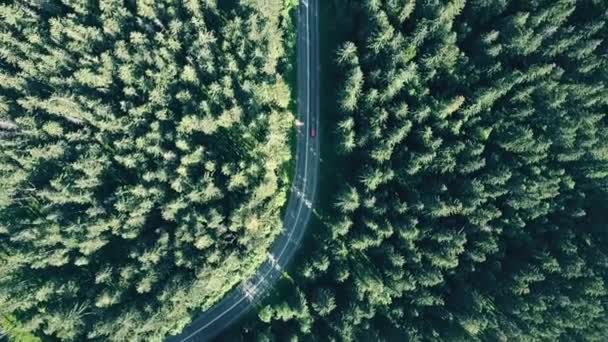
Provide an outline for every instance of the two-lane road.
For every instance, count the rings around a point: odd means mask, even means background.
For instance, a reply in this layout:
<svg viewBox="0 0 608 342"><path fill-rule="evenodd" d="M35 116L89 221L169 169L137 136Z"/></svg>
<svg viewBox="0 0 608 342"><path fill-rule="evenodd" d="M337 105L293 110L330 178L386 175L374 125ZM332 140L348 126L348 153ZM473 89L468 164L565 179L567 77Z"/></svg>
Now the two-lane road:
<svg viewBox="0 0 608 342"><path fill-rule="evenodd" d="M295 175L283 222L283 230L272 246L268 254L268 259L262 264L253 277L233 290L218 303L198 317L178 335L167 338L167 342L207 341L214 337L241 317L252 308L253 302L272 286L281 275L281 270L287 265L299 246L309 221L316 192L319 164L319 140L316 136L319 129L319 61L318 0L300 0L298 12L297 41L298 119L305 124L300 128L297 138Z"/></svg>

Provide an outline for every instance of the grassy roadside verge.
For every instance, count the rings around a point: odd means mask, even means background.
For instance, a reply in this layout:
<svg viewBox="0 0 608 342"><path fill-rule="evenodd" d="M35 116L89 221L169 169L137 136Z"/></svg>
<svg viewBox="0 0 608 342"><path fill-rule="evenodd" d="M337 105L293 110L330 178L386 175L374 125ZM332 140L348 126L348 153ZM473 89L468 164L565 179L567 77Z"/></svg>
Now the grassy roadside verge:
<svg viewBox="0 0 608 342"><path fill-rule="evenodd" d="M296 49L297 39L297 16L298 0L283 0L282 27L285 31L284 35L284 48L286 52L285 57L285 69L282 71L285 76L285 80L291 92L288 110L297 118L297 53ZM282 184L287 184L286 199L289 199L291 191L291 185L293 181L295 166L295 159L297 140L295 124L291 131L289 137L289 146L292 157L289 162L282 167L280 174ZM281 217L283 217L287 206L287 201L281 211Z"/></svg>

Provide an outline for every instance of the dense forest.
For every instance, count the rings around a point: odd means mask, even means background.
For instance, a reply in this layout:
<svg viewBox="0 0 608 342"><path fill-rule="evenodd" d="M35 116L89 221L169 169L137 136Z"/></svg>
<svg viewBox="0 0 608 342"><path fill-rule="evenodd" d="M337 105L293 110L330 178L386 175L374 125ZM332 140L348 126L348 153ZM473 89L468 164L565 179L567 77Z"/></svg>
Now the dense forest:
<svg viewBox="0 0 608 342"><path fill-rule="evenodd" d="M215 0L82 0L22 1L0 1L0 313L4 329L18 323L19 334L29 331L46 340L159 341L169 333L179 333L196 311L205 310L256 269L281 227L280 213L287 196L291 156L290 143L294 120L288 82L295 32L286 7L294 2L262 0L219 1Z"/></svg>
<svg viewBox="0 0 608 342"><path fill-rule="evenodd" d="M594 0L322 0L324 52L332 57L323 70L323 194L316 212L319 219L307 243L272 296L259 303L255 316L218 340L299 341L604 341L608 335L608 36L608 1ZM289 82L294 26L287 12L294 0L104 0L0 1L0 324L25 340L31 332L43 340L158 341L181 330L197 311L205 310L256 269L280 228L280 213L288 191L293 113Z"/></svg>
<svg viewBox="0 0 608 342"><path fill-rule="evenodd" d="M394 0L326 1L322 31L342 37L333 47L333 67L323 69L327 89L340 88L322 115L334 123L325 128L337 143L325 147L323 173L335 148L339 147L334 176L328 177L325 184L338 190L330 199L333 205L319 208L323 221L282 287L282 296L273 296L259 304L257 316L227 336L264 341L605 341L608 335L608 85L608 2L601 0L466 0L436 1Z"/></svg>

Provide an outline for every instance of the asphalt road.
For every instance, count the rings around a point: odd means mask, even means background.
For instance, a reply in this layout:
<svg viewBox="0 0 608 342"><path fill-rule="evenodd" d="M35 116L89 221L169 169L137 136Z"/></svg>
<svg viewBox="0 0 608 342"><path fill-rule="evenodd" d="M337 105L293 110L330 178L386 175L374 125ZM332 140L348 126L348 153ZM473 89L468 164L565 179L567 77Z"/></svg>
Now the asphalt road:
<svg viewBox="0 0 608 342"><path fill-rule="evenodd" d="M257 300L278 280L284 267L288 264L298 248L303 237L309 221L316 192L319 164L319 137L311 137L311 130L319 131L319 61L318 0L300 0L298 13L297 44L298 119L305 124L300 127L297 136L295 175L288 204L283 221L283 230L272 246L268 254L268 259L262 264L253 277L228 293L221 301L198 317L178 335L168 338L166 342L205 341L210 340L249 311Z"/></svg>

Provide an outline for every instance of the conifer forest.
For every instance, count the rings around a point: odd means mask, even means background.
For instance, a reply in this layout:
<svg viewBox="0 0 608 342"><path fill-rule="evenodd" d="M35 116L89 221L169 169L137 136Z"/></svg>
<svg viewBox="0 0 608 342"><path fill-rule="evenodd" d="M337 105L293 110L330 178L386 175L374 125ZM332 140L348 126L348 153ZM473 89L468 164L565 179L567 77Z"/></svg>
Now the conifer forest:
<svg viewBox="0 0 608 342"><path fill-rule="evenodd" d="M608 341L608 0L319 0L320 67L320 109L320 134L298 128L296 62L298 13L313 0L0 0L0 332L10 341L160 341L177 334L255 273L284 229L283 218L294 180L295 139L302 134L322 142L318 192L304 241L276 284L260 299L252 302L250 313L215 337L215 341Z"/></svg>
<svg viewBox="0 0 608 342"><path fill-rule="evenodd" d="M294 118L289 109L290 90L285 80L287 36L281 1L270 7L254 1L244 1L226 6L223 1L67 1L8 1L0 6L0 269L0 312L15 318L26 328L43 337L69 341L151 341L182 328L190 319L192 309L208 307L257 268L281 226L280 214L289 184L290 136Z"/></svg>

